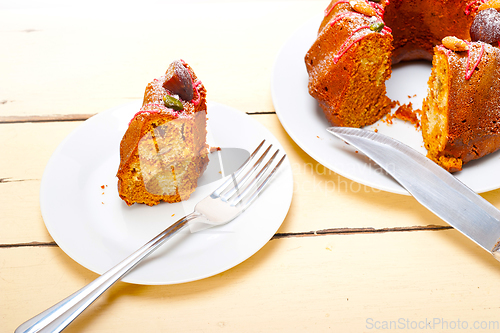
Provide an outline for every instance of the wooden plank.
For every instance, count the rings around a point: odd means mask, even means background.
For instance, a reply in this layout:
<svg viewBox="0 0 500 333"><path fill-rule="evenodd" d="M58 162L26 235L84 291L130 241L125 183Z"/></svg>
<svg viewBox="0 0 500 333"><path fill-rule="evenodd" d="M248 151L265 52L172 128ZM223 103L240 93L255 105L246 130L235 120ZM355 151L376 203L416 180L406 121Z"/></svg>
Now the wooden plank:
<svg viewBox="0 0 500 333"><path fill-rule="evenodd" d="M269 87L274 60L282 45L300 25L321 13L329 1L293 1L169 2L153 11L142 3L137 7L102 4L98 10L76 2L42 8L0 9L0 37L7 52L0 52L0 143L0 296L0 331L11 332L21 323L95 279L97 275L76 263L55 245L45 229L39 207L39 186L45 165L60 142L81 123L79 119L134 100L140 100L146 83L164 71L172 59L182 58L191 64L208 89L208 99L237 108L243 112L264 113L252 116L273 132L286 149L294 172L294 196L290 211L277 235L256 254L235 268L204 280L173 286L144 286L118 283L70 326L66 332L211 332L223 329L233 332L283 332L306 331L372 332L386 325L398 325L397 329L383 331L416 331L433 323L435 331L448 332L488 325L484 330L500 331L497 306L499 263L455 230L449 228L410 197L387 193L361 186L322 167L297 146L285 132L275 115ZM482 195L500 209L500 189ZM181 10L189 13L192 24L187 24ZM182 27L181 33L171 33L171 27Z"/></svg>
<svg viewBox="0 0 500 333"><path fill-rule="evenodd" d="M0 244L13 244L37 242L53 242L46 229L40 212L39 199L40 184L45 167L53 152L63 139L82 122L66 122L64 123L34 123L0 124L0 141L9 143L0 145L0 193L0 218L2 229L0 236Z"/></svg>
<svg viewBox="0 0 500 333"><path fill-rule="evenodd" d="M75 129L82 123L80 122L54 122L52 123L26 123L0 124L0 142L8 143L0 146L0 173L0 178L11 180L40 180L46 165L57 146Z"/></svg>
<svg viewBox="0 0 500 333"><path fill-rule="evenodd" d="M29 181L17 181L4 183L0 183L0 219L1 223L0 244L10 245L11 244L24 244L34 242L38 242L45 243L53 241L45 226L40 212L39 197L40 180L33 180Z"/></svg>
<svg viewBox="0 0 500 333"><path fill-rule="evenodd" d="M414 228L419 230L435 226L441 228L447 225L415 201L412 197L393 194L363 186L326 169L311 158L298 147L285 132L275 115L256 115L251 116L271 130L282 144L288 155L294 175L294 190L291 208L287 217L278 232L282 234L292 234L314 233L373 232L381 229ZM39 187L44 168L52 153L63 139L80 124L76 122L63 122L61 123L34 123L6 124L0 125L0 141L10 144L0 146L0 156L5 157L0 160L1 179L0 184L0 217L3 229L0 235L0 244L11 244L37 242L51 242L52 240L46 231L40 213L39 202ZM488 201L500 209L500 189L483 194Z"/></svg>
<svg viewBox="0 0 500 333"><path fill-rule="evenodd" d="M255 119L271 130L283 146L290 160L294 176L294 193L292 205L289 214L294 219L287 219L280 230L284 232L292 231L296 232L303 231L346 227L350 228L365 227L385 228L390 227L424 226L431 225L446 226L447 224L431 213L417 202L413 197L390 193L359 184L344 177L324 167L309 156L291 139L281 125L277 117L271 116L254 116ZM480 194L497 208L500 208L500 189Z"/></svg>
<svg viewBox="0 0 500 333"><path fill-rule="evenodd" d="M107 332L111 331L132 332L213 332L225 329L234 332L286 332L307 331L372 332L385 321L403 325L431 321L436 332L456 332L452 329L445 329L436 322L467 322L469 329L476 322L497 325L492 331L498 331L498 303L500 267L497 262L454 230L439 232L416 232L412 233L321 236L273 240L253 256L238 266L216 276L190 283L166 286L145 286L120 283L112 288L68 328L67 332ZM0 310L3 331L12 332L17 325L90 282L97 276L75 263L57 248L15 248L1 250L0 288L2 295ZM413 331L399 328L390 331Z"/></svg>
<svg viewBox="0 0 500 333"><path fill-rule="evenodd" d="M31 115L21 116L0 116L0 124L19 123L45 122L50 122L73 121L84 121L94 115L91 114L71 114L67 115L37 115L29 116Z"/></svg>
<svg viewBox="0 0 500 333"><path fill-rule="evenodd" d="M70 114L66 115L62 114L60 115L38 115L14 116L0 116L0 124L25 123L48 122L56 122L79 121L84 121L95 115L93 114ZM274 110L269 112L247 112L247 114L252 115L275 114Z"/></svg>
<svg viewBox="0 0 500 333"><path fill-rule="evenodd" d="M0 115L7 116L69 114L94 114L124 103L142 98L146 84L163 73L171 61L182 58L191 64L198 76L207 87L209 99L229 105L245 111L273 111L270 89L271 72L275 58L283 44L296 29L325 8L329 1L304 1L286 2L282 1L224 2L175 2L155 3L155 10L146 10L147 6L115 8L100 7L98 11L80 7L78 3L43 8L0 11L2 47L10 52L0 52L0 63L4 64L0 78ZM187 13L191 16L190 24L186 24L184 15L170 15L166 24L164 13ZM182 27L182 33L170 33L171 27ZM22 78L19 73L27 73Z"/></svg>

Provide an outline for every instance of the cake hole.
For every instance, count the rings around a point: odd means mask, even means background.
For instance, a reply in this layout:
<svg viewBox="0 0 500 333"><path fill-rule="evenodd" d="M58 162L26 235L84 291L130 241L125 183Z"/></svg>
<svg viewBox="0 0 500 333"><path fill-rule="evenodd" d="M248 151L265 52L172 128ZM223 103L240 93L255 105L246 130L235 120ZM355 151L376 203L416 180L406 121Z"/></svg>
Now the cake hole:
<svg viewBox="0 0 500 333"><path fill-rule="evenodd" d="M328 91L328 87L325 87L324 90L327 91Z"/></svg>

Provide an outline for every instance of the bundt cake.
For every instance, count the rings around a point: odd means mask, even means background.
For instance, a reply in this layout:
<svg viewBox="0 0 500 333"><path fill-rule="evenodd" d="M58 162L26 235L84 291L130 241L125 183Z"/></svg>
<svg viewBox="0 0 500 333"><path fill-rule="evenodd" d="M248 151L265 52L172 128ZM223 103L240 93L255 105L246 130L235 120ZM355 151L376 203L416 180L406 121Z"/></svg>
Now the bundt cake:
<svg viewBox="0 0 500 333"><path fill-rule="evenodd" d="M144 94L143 105L130 122L120 144L120 164L117 174L119 195L127 204L142 203L151 206L163 201L171 203L188 199L196 188L198 179L204 171L208 163L208 146L206 142L206 115L207 111L206 100L206 90L189 65L181 59L172 63L165 74L149 83Z"/></svg>
<svg viewBox="0 0 500 333"><path fill-rule="evenodd" d="M309 77L308 89L324 111L326 118L335 126L361 127L372 124L388 113L393 105L386 95L385 80L391 76L391 65L406 60L425 59L434 61L430 79L428 96L424 101L421 123L424 143L428 151L428 156L449 171L459 171L466 162L492 152L500 148L500 74L497 68L500 62L498 44L500 37L500 0L372 0L333 0L327 8L316 39L304 58Z"/></svg>

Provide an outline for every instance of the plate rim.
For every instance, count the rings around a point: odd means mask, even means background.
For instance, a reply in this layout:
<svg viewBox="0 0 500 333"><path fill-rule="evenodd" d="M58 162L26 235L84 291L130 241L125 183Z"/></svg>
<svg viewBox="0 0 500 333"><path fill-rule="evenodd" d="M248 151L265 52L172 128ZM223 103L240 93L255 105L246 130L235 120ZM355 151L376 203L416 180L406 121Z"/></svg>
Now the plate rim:
<svg viewBox="0 0 500 333"><path fill-rule="evenodd" d="M340 175L351 180L370 187L382 190L387 192L409 196L410 194L403 187L398 184L399 188L394 188L382 187L372 182L366 181L357 177L347 174L341 169L326 162L322 156L311 150L295 132L291 130L290 125L284 119L282 108L278 106L276 95L276 69L279 65L281 59L286 50L286 48L290 46L291 42L295 40L296 36L304 32L305 29L316 23L318 28L323 15L317 14L303 24L292 33L282 46L274 60L271 77L271 95L276 114L281 124L287 133L298 146L312 158L323 166ZM325 131L324 135L327 132L325 127Z"/></svg>
<svg viewBox="0 0 500 333"><path fill-rule="evenodd" d="M311 148L309 140L298 133L287 117L282 100L278 97L280 89L276 84L280 70L281 62L284 58L288 63L288 72L299 71L295 68L301 67L307 77L307 73L303 59L307 51L314 41L314 37L317 33L323 15L317 14L304 23L292 33L282 46L274 60L271 77L271 93L272 99L276 113L281 124L292 140L307 154L317 162L334 172L357 183L379 190L391 193L405 195L410 195L403 187L389 176L387 176L391 181L381 184L375 180L360 176L348 171L340 164L333 164L325 157L323 153L314 148ZM496 184L481 179L478 184L474 184L469 170L465 168L463 171L454 173L455 177L470 187L477 193L482 193L495 190L500 188L500 181L498 178ZM481 159L469 162L467 166L471 169L473 165L489 159L487 155ZM326 128L333 126L328 123L323 133L313 133L331 141L331 138L324 135L327 133ZM294 47L299 49L303 52L300 64L297 64L298 59ZM490 158L498 158L500 155L500 150L489 155ZM297 75L295 72L295 77L288 80L297 80ZM307 49L302 50L307 41ZM407 64L417 63L422 61L414 61ZM310 35L311 39L304 39ZM308 96L307 89L307 85L305 89ZM322 121L326 122L326 118Z"/></svg>
<svg viewBox="0 0 500 333"><path fill-rule="evenodd" d="M54 163L57 163L58 156L65 147L83 130L87 127L106 120L106 117L111 117L114 112L127 107L132 108L136 106L140 107L140 100L122 104L103 111L87 119L73 130L61 141L53 152L46 165L43 173L39 190L39 203L43 221L46 228L52 238L63 252L80 265L98 274L103 274L106 270L97 270L91 265L86 264L89 260L79 256L77 251L67 246L55 228L55 224L50 220L54 218L53 213L47 203L50 184L49 183ZM143 281L134 279L130 279L126 276L121 280L128 283L143 285L164 285L177 284L195 281L219 274L240 264L252 256L265 246L274 235L283 223L287 215L291 205L293 194L293 175L289 158L285 158L284 163L277 176L281 175L288 186L287 192L282 192L281 201L284 208L280 215L280 221L274 223L274 228L272 233L268 232L265 237L259 236L261 242L256 244L243 255L238 255L237 259L218 266L218 269L207 271L206 274L199 274L194 277L174 280L170 280L166 279L161 282ZM271 139L272 143L277 145L283 153L287 153L279 141L266 127L245 113L235 108L216 102L208 100L207 105L208 117L210 117L210 112L229 112L234 113L234 116L245 120L252 129L257 128L260 133L267 133L266 138ZM118 130L120 125L118 123L115 130ZM151 239L157 234L151 234ZM252 205L256 206L258 201ZM166 223L165 228L169 226Z"/></svg>

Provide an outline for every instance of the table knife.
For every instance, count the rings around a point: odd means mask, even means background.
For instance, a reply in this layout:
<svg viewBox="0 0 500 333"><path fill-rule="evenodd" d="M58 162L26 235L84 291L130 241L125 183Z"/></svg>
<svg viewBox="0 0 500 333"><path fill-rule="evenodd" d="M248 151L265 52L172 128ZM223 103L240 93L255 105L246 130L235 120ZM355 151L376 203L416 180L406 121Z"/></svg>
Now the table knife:
<svg viewBox="0 0 500 333"><path fill-rule="evenodd" d="M340 139L353 146L380 166L413 196L418 202L487 251L500 261L500 211L494 206L466 186L450 173L414 149L392 138L385 135L362 129L342 127L331 127L326 130Z"/></svg>

